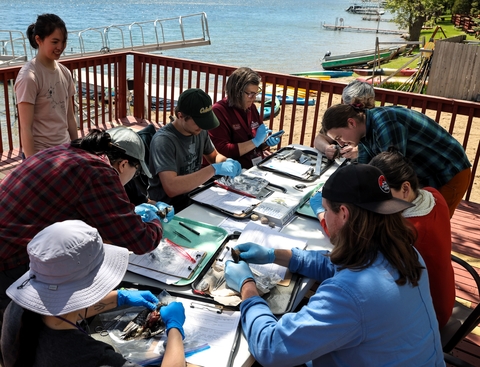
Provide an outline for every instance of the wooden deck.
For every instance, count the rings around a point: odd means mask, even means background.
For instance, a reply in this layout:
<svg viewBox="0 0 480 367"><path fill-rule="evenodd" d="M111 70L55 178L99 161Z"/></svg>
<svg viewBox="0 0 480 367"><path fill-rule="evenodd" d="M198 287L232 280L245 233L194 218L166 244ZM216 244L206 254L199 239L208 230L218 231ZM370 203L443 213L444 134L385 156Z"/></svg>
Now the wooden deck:
<svg viewBox="0 0 480 367"><path fill-rule="evenodd" d="M456 255L469 263L480 273L480 204L463 201L456 210L451 222L452 228L452 252ZM461 342L453 352L454 355L470 363L475 366L480 366L480 327L477 327L465 340ZM474 287L474 283L465 273L461 268L455 267L455 277L457 292L457 297L474 306L480 301L478 293ZM0 181L22 161L21 154L18 150L4 152L0 157ZM106 129L120 125L128 126L137 131L146 126L149 122L145 120L131 117L123 119L97 128ZM79 136L85 134L86 130L79 132ZM161 126L156 125L157 128Z"/></svg>
<svg viewBox="0 0 480 367"><path fill-rule="evenodd" d="M480 204L463 201L456 210L451 221L452 229L452 253L466 261L476 269L480 274ZM475 366L480 366L480 327L477 327L470 335L455 348L452 354ZM467 275L465 271L454 265L455 275L455 280L457 292L457 299L465 300L466 303L474 307L480 300L472 279Z"/></svg>

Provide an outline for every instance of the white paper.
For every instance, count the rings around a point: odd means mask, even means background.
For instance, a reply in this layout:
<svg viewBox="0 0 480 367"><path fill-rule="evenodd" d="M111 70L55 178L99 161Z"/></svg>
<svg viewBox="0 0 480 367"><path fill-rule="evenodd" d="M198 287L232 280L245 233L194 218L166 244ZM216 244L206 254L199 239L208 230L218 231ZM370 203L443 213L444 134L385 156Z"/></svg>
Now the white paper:
<svg viewBox="0 0 480 367"><path fill-rule="evenodd" d="M230 355L234 346L240 315L240 311L227 311L223 310L221 314L217 313L217 309L213 308L211 304L207 304L193 300L182 299L178 298L177 301L181 301L184 305L186 318L184 329L186 337L194 337L199 343L204 342L208 344L210 348L195 354L186 358L187 362L200 366L217 367L223 367L227 366Z"/></svg>
<svg viewBox="0 0 480 367"><path fill-rule="evenodd" d="M232 234L237 231L242 232L245 228L249 221L230 217L226 217L218 226L224 229L230 234ZM262 225L264 224L259 224L262 226L267 227L273 231L277 231L276 232L280 231L281 227L277 226L273 228L269 227L268 224Z"/></svg>
<svg viewBox="0 0 480 367"><path fill-rule="evenodd" d="M209 205L234 214L241 215L246 210L253 206L257 205L260 201L260 200L235 193L217 186L214 186L202 191L191 198L197 202Z"/></svg>
<svg viewBox="0 0 480 367"><path fill-rule="evenodd" d="M237 243L239 244L248 242L252 242L265 247L277 249L290 249L296 247L303 249L307 247L307 242L303 240L285 234L272 231L268 227L264 227L253 222L249 222L238 239ZM269 264L249 264L252 270L257 271L263 274L272 276L276 274L284 280L287 268L273 263Z"/></svg>

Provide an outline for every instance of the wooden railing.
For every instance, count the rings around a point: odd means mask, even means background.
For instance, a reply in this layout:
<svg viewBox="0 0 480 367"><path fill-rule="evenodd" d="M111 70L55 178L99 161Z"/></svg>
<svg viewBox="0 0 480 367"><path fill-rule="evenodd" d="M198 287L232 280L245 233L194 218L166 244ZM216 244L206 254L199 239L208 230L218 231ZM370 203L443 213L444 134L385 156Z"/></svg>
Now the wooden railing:
<svg viewBox="0 0 480 367"><path fill-rule="evenodd" d="M119 121L129 115L160 124L168 122L180 94L183 90L193 87L201 88L211 95L214 102L225 96L225 80L235 67L134 52L120 52L104 55L61 60L71 70L76 80L78 95L75 99L78 107L78 123L81 130L104 126L106 122ZM285 130L281 145L287 145L292 143L312 146L319 129L324 111L333 104L340 103L345 82L325 81L258 70L262 80L263 93L259 102L263 105L268 94L279 95L284 102L287 97L293 97L293 105L283 105L277 115L271 115L267 122L271 128ZM474 189L480 190L480 177L477 173L480 154L480 103L416 94L376 88L376 99L379 105L400 105L420 111L441 124L463 145L473 166L472 181L464 199L469 200ZM20 67L0 68L0 80L3 84L3 98L5 102L5 113L0 116L1 152L20 148L18 129L12 86ZM298 103L298 98L305 98L311 101L312 105ZM132 85L134 90L128 90L128 85Z"/></svg>

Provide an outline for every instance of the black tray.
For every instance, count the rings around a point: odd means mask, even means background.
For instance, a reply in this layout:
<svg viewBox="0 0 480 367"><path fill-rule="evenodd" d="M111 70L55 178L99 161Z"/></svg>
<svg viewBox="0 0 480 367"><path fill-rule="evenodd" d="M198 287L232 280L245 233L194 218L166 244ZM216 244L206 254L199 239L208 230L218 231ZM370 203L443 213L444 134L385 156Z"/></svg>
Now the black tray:
<svg viewBox="0 0 480 367"><path fill-rule="evenodd" d="M317 153L315 150L307 149L302 149L294 147L285 147L265 158L256 165L259 169L277 173L278 174L301 181L310 182L317 180L334 162L333 160L329 160L324 156L322 156L322 160L320 174L315 174L315 170L317 158ZM303 176L283 171L280 166L282 161L300 164L308 166L310 169L307 175ZM280 167L272 167L272 164L276 164Z"/></svg>
<svg viewBox="0 0 480 367"><path fill-rule="evenodd" d="M284 313L292 311L293 306L296 296L297 295L303 278L297 274L291 274L290 278L290 282L288 286L282 286L278 285L272 289L266 294L263 297L267 302L273 314L278 315L283 315ZM217 258L225 252L224 249L226 245L230 247L234 246L240 234L238 232L228 236L221 249L219 249L217 256L210 262L209 266L204 267L203 276L197 278L192 284L191 282L192 291L200 300L212 302L217 304L210 295L198 290L198 285L202 282L203 278L214 264Z"/></svg>
<svg viewBox="0 0 480 367"><path fill-rule="evenodd" d="M223 209L216 206L204 203L196 200L195 196L203 191L208 189L211 187L216 185L214 181L209 183L195 189L188 194L189 198L194 202L200 205L207 206L215 209L229 216L239 219L244 219L249 218L253 211L254 207L252 207L248 210L240 214L234 213ZM286 193L287 191L285 188L269 183L266 187L261 190L259 194L255 196L257 199L262 200L269 196L275 191Z"/></svg>

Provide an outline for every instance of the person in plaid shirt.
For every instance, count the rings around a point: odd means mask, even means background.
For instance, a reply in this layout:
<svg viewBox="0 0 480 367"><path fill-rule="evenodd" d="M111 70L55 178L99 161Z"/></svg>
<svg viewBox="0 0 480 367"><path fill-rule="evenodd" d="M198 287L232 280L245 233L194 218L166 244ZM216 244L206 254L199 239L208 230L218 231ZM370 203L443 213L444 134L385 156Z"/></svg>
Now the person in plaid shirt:
<svg viewBox="0 0 480 367"><path fill-rule="evenodd" d="M439 124L427 116L417 111L398 106L379 107L371 109L363 109L353 105L342 105L333 106L327 109L322 120L322 129L331 138L335 140L342 146L348 144L354 146L358 145L358 162L367 164L373 157L391 147L395 148L411 161L422 187L427 186L437 189L444 197L447 202L451 217L469 186L471 174L471 165L461 144Z"/></svg>
<svg viewBox="0 0 480 367"><path fill-rule="evenodd" d="M118 127L105 132L93 129L85 138L44 150L28 158L0 182L0 239L0 309L2 313L9 301L5 289L27 270L29 259L26 249L27 245L37 233L53 223L76 219L81 220L98 230L105 242L126 248L137 254L143 254L155 249L162 237L163 231L160 219L156 214L156 207L152 205L152 211L141 207L142 216L135 214L140 211L129 200L123 186L127 182L142 170L147 174L151 174L143 161L144 153L144 144L134 131L125 127Z"/></svg>

